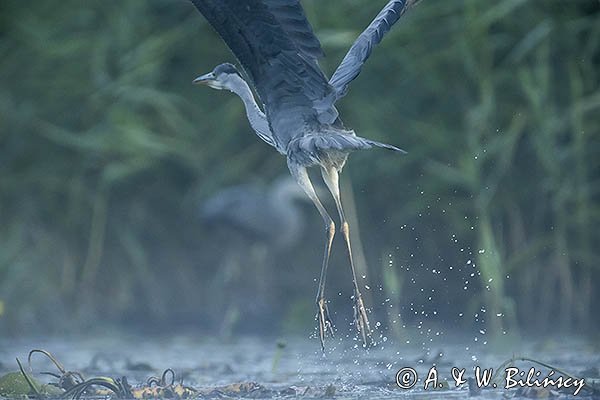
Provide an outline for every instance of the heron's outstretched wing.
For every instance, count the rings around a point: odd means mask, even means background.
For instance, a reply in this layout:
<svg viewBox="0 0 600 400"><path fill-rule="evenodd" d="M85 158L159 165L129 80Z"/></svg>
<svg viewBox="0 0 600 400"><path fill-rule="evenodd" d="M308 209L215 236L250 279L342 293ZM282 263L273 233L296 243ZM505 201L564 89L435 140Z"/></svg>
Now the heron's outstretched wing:
<svg viewBox="0 0 600 400"><path fill-rule="evenodd" d="M306 17L299 0L263 0L271 12L281 25L283 29L294 42L299 51L304 55L315 60L323 56L321 45L317 37L315 36L311 26Z"/></svg>
<svg viewBox="0 0 600 400"><path fill-rule="evenodd" d="M315 60L320 53L320 47L306 19L298 0L191 0L197 9L201 12L230 48L252 80L265 109L278 150L285 149L291 139L303 133L308 125L337 116L332 100L335 93Z"/></svg>
<svg viewBox="0 0 600 400"><path fill-rule="evenodd" d="M335 99L336 100L342 97L347 93L349 84L358 76L361 71L362 67L372 52L373 47L380 43L384 36L399 19L410 5L417 2L414 0L391 0L387 4L380 12L371 23L361 34L351 47L346 55L332 76L329 82L336 92Z"/></svg>

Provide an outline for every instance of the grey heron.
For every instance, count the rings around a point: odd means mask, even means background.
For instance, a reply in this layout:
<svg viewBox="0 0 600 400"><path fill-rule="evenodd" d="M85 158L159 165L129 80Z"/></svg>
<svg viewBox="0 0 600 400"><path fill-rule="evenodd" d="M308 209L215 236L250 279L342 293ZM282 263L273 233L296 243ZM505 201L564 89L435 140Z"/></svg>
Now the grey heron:
<svg viewBox="0 0 600 400"><path fill-rule="evenodd" d="M210 197L203 203L200 211L203 222L222 227L228 227L238 232L245 237L247 241L254 241L263 243L271 248L273 253L290 248L299 238L304 228L304 223L300 206L300 202L308 200L301 189L290 176L278 178L267 187L249 183L233 186L222 190Z"/></svg>
<svg viewBox="0 0 600 400"><path fill-rule="evenodd" d="M346 128L339 117L335 103L347 93L350 84L359 74L372 50L409 7L419 0L390 0L353 44L329 81L317 63L323 54L320 43L314 34L299 0L191 0L229 47L243 68L247 81L234 65L227 63L219 65L211 72L195 79L194 83L205 84L215 89L228 90L238 95L243 101L250 124L259 137L286 157L290 173L313 203L324 220L326 232L325 247L316 300L320 342L323 350L325 336L334 332L325 297L325 283L331 248L335 232L335 223L317 196L306 169L315 166L320 167L322 177L335 202L353 279L354 323L365 347L371 343L371 330L355 272L348 225L342 206L339 187L339 176L350 152L377 147L400 152L405 152L394 146L357 136L354 131ZM249 84L254 86L259 102L254 96Z"/></svg>
<svg viewBox="0 0 600 400"><path fill-rule="evenodd" d="M297 243L304 231L303 204L310 202L293 178L288 175L277 179L268 186L251 183L241 184L223 189L204 201L200 209L201 223L210 230L214 241L221 249L218 267L211 279L210 290L214 292L213 311L218 317L221 335L230 336L235 326L239 323L247 327L264 325L265 317L270 318L280 307L274 304L278 291L268 290L279 272L274 269L276 260L289 259L289 250ZM219 295L234 290L238 293L235 298L221 299ZM252 267L253 273L249 276L243 273Z"/></svg>

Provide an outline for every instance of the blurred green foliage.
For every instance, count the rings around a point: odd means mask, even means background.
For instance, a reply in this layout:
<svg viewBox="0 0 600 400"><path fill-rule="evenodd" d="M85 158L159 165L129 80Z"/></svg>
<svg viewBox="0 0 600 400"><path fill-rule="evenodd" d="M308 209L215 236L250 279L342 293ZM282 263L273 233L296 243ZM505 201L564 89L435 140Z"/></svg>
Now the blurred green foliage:
<svg viewBox="0 0 600 400"><path fill-rule="evenodd" d="M417 325L426 317L446 328L481 326L497 334L509 328L583 330L599 327L593 307L600 299L599 283L600 163L600 4L595 0L558 1L492 0L424 1L404 17L376 50L339 108L346 123L362 136L391 143L410 151L404 158L376 151L352 155L346 169L346 186L352 180L371 277L375 314L389 313L385 297L393 297L394 313ZM240 100L229 94L191 86L191 79L234 57L187 0L65 1L38 0L34 6L24 1L4 0L0 4L0 306L0 332L17 334L27 329L73 329L103 322L174 323L210 328L218 319L220 299L209 295L208 285L218 268L221 248L196 218L201 200L223 186L253 180L269 180L285 171L285 161L250 132ZM300 330L292 318L312 323L312 302L320 261L320 237L298 244L297 255L262 273L275 276L274 295L280 298L271 318ZM327 55L321 66L331 74L351 43L385 1L303 1L304 6ZM351 289L347 267L340 260L331 271L331 293ZM317 215L309 228L314 236L322 229Z"/></svg>

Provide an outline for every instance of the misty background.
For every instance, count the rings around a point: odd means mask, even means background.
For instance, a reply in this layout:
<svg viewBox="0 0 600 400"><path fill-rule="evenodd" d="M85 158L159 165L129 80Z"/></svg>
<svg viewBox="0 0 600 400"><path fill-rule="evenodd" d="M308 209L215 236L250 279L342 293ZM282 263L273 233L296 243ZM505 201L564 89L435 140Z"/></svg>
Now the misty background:
<svg viewBox="0 0 600 400"><path fill-rule="evenodd" d="M224 189L239 185L257 195L270 192L287 172L285 160L251 132L240 100L232 94L191 85L193 78L235 58L201 15L185 0L75 1L1 1L0 10L0 335L89 332L106 326L157 332L187 329L210 334L310 335L314 330L316 282L320 270L324 232L319 214L300 196L285 204L287 215L295 214L294 224L278 224L263 213L252 218L260 233L206 217L206 204ZM352 154L344 170L342 184L367 304L382 335L427 337L452 332L474 332L491 338L511 334L564 332L597 335L600 267L600 3L595 0L558 1L492 0L422 1L403 17L374 52L347 96L338 104L344 123L362 136L396 145L408 151L406 156L375 150ZM306 1L302 3L327 56L320 63L329 77L359 34L386 1ZM341 238L336 237L326 290L336 327L344 330L352 319L351 278ZM282 244L276 239L293 227L295 240ZM327 197L324 203L335 216L333 202Z"/></svg>

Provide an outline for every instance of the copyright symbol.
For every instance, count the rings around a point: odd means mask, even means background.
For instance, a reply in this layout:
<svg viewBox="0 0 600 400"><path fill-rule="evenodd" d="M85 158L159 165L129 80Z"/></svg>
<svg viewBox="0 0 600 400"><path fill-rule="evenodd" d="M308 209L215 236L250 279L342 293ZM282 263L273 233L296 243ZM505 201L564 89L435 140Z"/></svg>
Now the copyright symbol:
<svg viewBox="0 0 600 400"><path fill-rule="evenodd" d="M397 386L403 389L410 389L415 386L417 382L418 376L416 371L412 368L408 367L404 367L397 372L396 377L396 382Z"/></svg>

